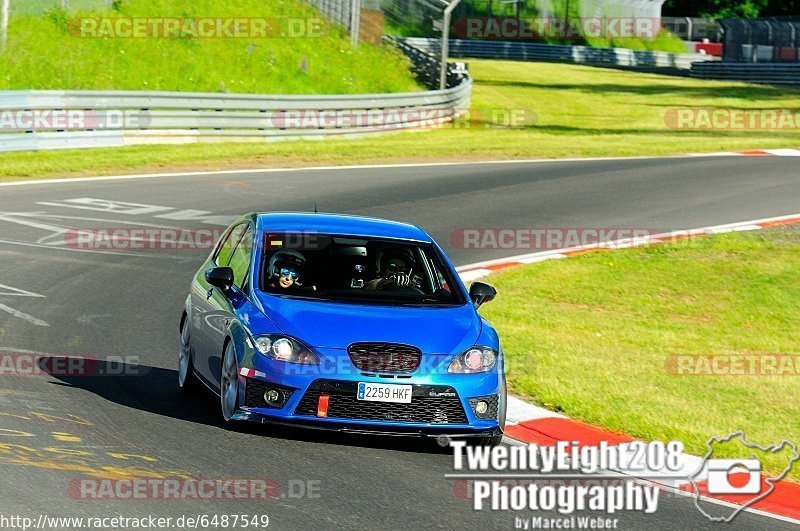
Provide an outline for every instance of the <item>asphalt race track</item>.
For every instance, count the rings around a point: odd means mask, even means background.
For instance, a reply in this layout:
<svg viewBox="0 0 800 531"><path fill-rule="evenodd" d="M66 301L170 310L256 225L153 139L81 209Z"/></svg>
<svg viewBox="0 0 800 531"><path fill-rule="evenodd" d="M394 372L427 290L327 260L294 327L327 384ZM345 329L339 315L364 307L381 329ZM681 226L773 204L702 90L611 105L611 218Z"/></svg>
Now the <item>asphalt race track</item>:
<svg viewBox="0 0 800 531"><path fill-rule="evenodd" d="M428 441L360 437L262 427L233 431L220 427L215 400L180 398L177 388L178 319L191 277L207 250L107 252L64 246L64 231L70 228L156 227L214 228L236 215L253 210L314 210L368 215L413 222L430 231L459 265L525 252L457 249L450 244L451 231L466 228L580 227L682 229L800 213L800 176L797 161L790 158L714 158L695 158L353 169L231 174L0 187L0 347L3 354L47 353L53 356L117 357L125 363L100 363L97 368L114 373L99 377L4 377L0 385L0 469L4 482L0 513L57 516L267 514L276 528L513 528L515 513L474 512L458 486L443 476L452 472L452 456ZM281 492L271 500L85 500L74 492L77 479L117 473L143 477L268 478ZM657 514L620 514L620 528L717 529L695 509L692 498L662 495ZM788 528L792 525L744 512L730 525L730 529Z"/></svg>

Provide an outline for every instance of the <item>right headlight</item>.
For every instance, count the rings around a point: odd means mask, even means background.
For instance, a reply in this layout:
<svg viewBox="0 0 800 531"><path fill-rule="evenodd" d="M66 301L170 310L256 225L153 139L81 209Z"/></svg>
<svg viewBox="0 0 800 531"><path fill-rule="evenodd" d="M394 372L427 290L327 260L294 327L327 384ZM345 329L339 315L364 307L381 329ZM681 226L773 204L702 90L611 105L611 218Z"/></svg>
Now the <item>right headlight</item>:
<svg viewBox="0 0 800 531"><path fill-rule="evenodd" d="M447 372L461 374L483 373L491 371L496 366L498 354L496 350L488 347L476 347L471 348L462 354L456 357L451 363Z"/></svg>
<svg viewBox="0 0 800 531"><path fill-rule="evenodd" d="M260 353L272 359L289 363L316 365L320 364L317 356L307 348L294 339L286 336L278 335L265 335L254 338L254 343L255 349Z"/></svg>

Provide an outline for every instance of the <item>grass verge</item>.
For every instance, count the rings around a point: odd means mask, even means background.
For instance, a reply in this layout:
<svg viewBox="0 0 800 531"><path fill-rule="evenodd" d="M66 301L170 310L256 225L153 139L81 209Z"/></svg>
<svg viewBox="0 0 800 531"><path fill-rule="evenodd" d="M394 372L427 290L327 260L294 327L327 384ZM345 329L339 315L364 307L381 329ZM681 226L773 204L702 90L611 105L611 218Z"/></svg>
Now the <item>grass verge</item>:
<svg viewBox="0 0 800 531"><path fill-rule="evenodd" d="M215 170L220 169L356 163L531 158L661 155L767 148L800 147L800 128L763 131L678 130L667 127L665 115L672 110L693 107L733 109L800 109L800 92L772 87L681 78L572 65L476 60L469 63L476 82L473 100L474 119L468 123L433 131L411 132L356 139L177 146L142 146L125 148L0 155L0 179L66 175L123 173L189 169ZM512 110L526 119L510 124L506 118Z"/></svg>
<svg viewBox="0 0 800 531"><path fill-rule="evenodd" d="M58 2L50 2L50 10L43 16L19 15L10 20L8 45L0 54L0 90L55 89L149 90L287 94L324 93L400 92L420 89L408 69L408 61L402 54L388 46L361 45L354 50L343 30L323 20L316 10L299 0L172 0L166 3L147 0L124 0L108 13L66 12L53 8ZM164 27L169 23L179 24L180 37L174 28L167 37L161 30L142 30L141 36L130 37L134 23L149 20ZM194 36L184 21L196 21L203 37ZM238 25L237 36L231 36Z"/></svg>
<svg viewBox="0 0 800 531"><path fill-rule="evenodd" d="M800 423L798 419L800 396L800 331L795 325L800 309L800 230L778 228L760 232L719 235L659 246L589 254L565 260L540 263L497 274L490 279L501 295L481 312L498 328L507 355L511 391L574 418L647 440L682 440L691 454L705 455L707 439L743 429L750 440L764 446L786 439L800 445ZM782 376L707 374L700 364L686 365L679 371L675 356L755 356L779 354L794 356L794 372L784 371ZM764 469L775 473L785 464L778 455L765 458ZM800 481L800 468L794 467L789 478ZM741 370L750 373L748 357Z"/></svg>

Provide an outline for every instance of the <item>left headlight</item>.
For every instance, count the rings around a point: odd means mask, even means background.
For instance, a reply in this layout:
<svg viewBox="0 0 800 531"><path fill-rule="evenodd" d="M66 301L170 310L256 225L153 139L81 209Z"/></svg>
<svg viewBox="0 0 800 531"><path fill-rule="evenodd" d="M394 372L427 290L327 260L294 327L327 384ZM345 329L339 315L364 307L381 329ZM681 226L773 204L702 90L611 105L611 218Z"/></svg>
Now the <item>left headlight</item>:
<svg viewBox="0 0 800 531"><path fill-rule="evenodd" d="M451 363L447 372L453 373L464 374L483 373L491 371L496 366L497 362L498 354L496 350L488 347L473 347L464 353L456 357Z"/></svg>
<svg viewBox="0 0 800 531"><path fill-rule="evenodd" d="M319 365L319 358L306 347L296 340L288 336L276 335L263 335L255 338L253 342L256 350L260 353L272 359L289 363Z"/></svg>

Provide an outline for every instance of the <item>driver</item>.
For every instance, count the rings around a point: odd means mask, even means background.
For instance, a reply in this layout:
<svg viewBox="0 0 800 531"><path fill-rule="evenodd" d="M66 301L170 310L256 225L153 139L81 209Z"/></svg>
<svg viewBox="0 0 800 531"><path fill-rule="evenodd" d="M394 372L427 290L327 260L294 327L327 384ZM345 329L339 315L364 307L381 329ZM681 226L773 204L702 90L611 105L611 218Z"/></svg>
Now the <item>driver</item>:
<svg viewBox="0 0 800 531"><path fill-rule="evenodd" d="M303 277L306 267L306 259L301 253L291 250L280 250L271 257L268 267L269 287L287 290L302 287Z"/></svg>
<svg viewBox="0 0 800 531"><path fill-rule="evenodd" d="M367 282L364 287L365 290L374 291L390 285L405 287L412 286L412 279L411 275L415 261L413 255L409 250L401 248L386 248L378 253L377 266L377 277Z"/></svg>

